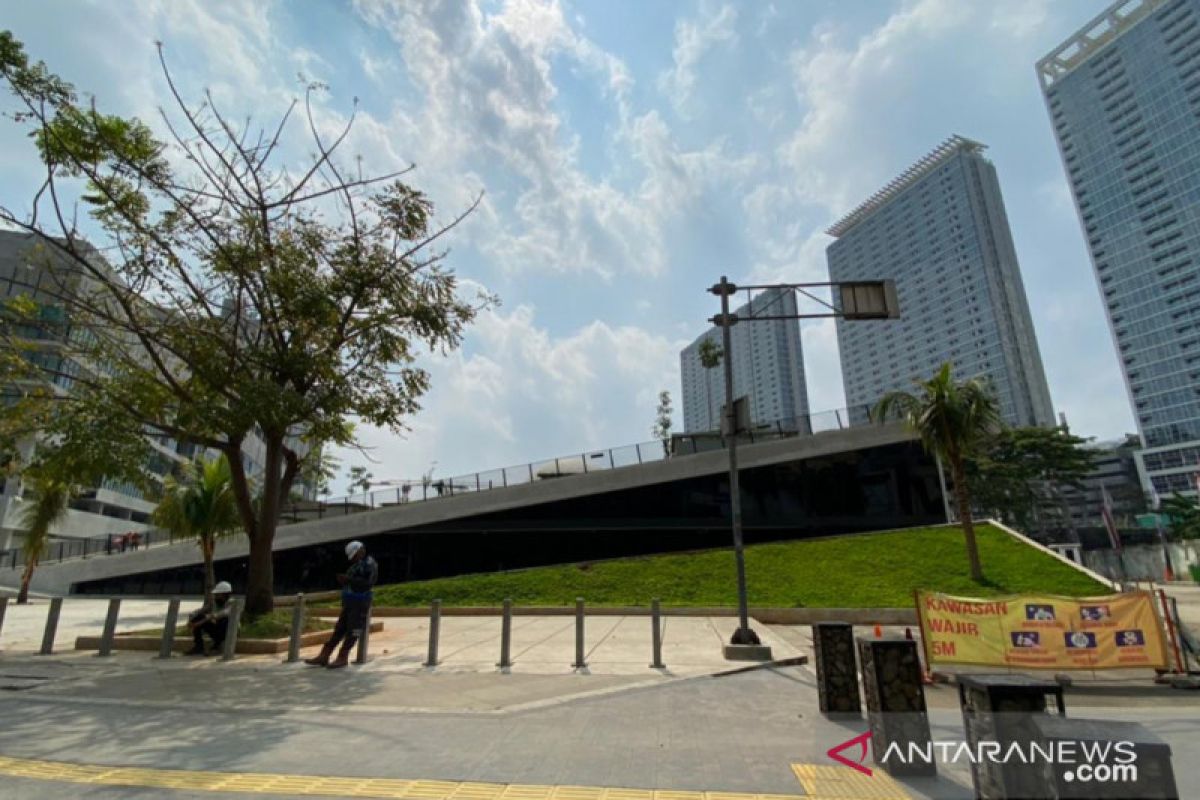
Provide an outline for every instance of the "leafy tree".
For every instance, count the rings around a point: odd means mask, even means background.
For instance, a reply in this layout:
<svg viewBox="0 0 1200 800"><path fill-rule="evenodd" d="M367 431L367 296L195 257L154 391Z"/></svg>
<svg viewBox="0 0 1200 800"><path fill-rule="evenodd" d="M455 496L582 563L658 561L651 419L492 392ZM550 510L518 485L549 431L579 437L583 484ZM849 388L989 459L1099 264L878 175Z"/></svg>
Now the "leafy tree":
<svg viewBox="0 0 1200 800"><path fill-rule="evenodd" d="M349 472L350 482L347 490L348 494L354 494L356 490L360 490L365 493L369 492L372 482L373 474L363 466L356 465L351 467Z"/></svg>
<svg viewBox="0 0 1200 800"><path fill-rule="evenodd" d="M230 466L226 456L206 460L201 459L188 466L180 479L167 477L163 495L153 514L153 522L176 537L196 539L203 557L205 599L210 600L215 583L214 554L216 540L240 529L240 519L233 491Z"/></svg>
<svg viewBox="0 0 1200 800"><path fill-rule="evenodd" d="M670 456L670 445L673 409L669 392L663 389L659 395L659 401L656 411L655 423L652 429L652 435L663 443L664 455Z"/></svg>
<svg viewBox="0 0 1200 800"><path fill-rule="evenodd" d="M403 180L413 167L372 177L340 156L355 119L330 136L314 115L312 96L325 88L314 84L272 125L259 129L218 109L209 93L197 104L184 100L159 49L173 112L163 111L167 142L159 141L142 121L104 114L41 63L32 63L10 32L0 34L0 71L19 109L8 116L31 137L46 173L26 213L0 207L0 223L35 234L49 253L83 278L76 286L61 276L58 294L69 315L96 337L87 355L106 369L80 377L69 403L119 411L104 423L133 437L148 431L212 449L227 456L237 508L250 548L246 611L255 616L273 608L273 545L281 503L297 479L302 461L301 438L312 445L351 444L344 421L349 417L400 431L430 385L429 374L415 363L423 351L445 353L459 346L465 327L493 297L464 298L436 243L480 202L443 225L435 224L432 202ZM253 431L261 435L265 452L258 504L243 464L243 446ZM70 207L75 196L91 211L111 267L82 239ZM282 155L298 122L313 154L298 170L295 159Z"/></svg>
<svg viewBox="0 0 1200 800"><path fill-rule="evenodd" d="M1160 512L1168 517L1171 535L1179 539L1200 539L1200 505L1178 493L1161 501Z"/></svg>
<svg viewBox="0 0 1200 800"><path fill-rule="evenodd" d="M706 338L701 343L698 349L698 354L701 366L705 369L705 376L707 399L708 419L712 419L716 416L713 409L711 378L712 370L720 365L724 355L723 350L714 340Z"/></svg>
<svg viewBox="0 0 1200 800"><path fill-rule="evenodd" d="M18 521L25 531L23 546L25 561L20 587L16 602L21 605L27 603L31 581L36 567L48 544L50 528L65 518L68 513L68 504L72 495L72 487L66 482L50 477L36 477L29 480L33 489L33 497L25 502L19 514Z"/></svg>
<svg viewBox="0 0 1200 800"><path fill-rule="evenodd" d="M979 453L981 445L1001 427L1001 420L997 401L983 378L973 378L960 382L953 380L951 363L947 362L928 380L914 380L916 393L899 391L886 394L875 407L874 416L881 421L896 413L920 439L926 451L937 455L950 469L972 577L976 582L984 580L973 526L972 501L966 470L968 460Z"/></svg>
<svg viewBox="0 0 1200 800"><path fill-rule="evenodd" d="M1082 480L1093 470L1095 452L1085 446L1088 440L1071 434L1063 428L1023 427L1002 429L988 436L981 442L976 455L967 461L967 479L975 507L997 515L1007 523L1025 531L1034 527L1054 504L1054 495L1063 487L1082 489Z"/></svg>

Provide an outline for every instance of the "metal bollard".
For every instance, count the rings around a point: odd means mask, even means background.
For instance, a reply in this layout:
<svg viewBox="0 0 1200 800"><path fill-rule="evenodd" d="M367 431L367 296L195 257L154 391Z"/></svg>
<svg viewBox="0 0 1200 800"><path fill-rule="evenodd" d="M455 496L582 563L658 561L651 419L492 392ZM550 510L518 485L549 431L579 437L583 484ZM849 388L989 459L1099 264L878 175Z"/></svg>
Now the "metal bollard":
<svg viewBox="0 0 1200 800"><path fill-rule="evenodd" d="M367 663L369 648L370 629L372 620L371 607L368 606L365 625L357 644L357 649L355 663L360 665Z"/></svg>
<svg viewBox="0 0 1200 800"><path fill-rule="evenodd" d="M172 598L169 602L160 645L159 658L164 659L170 658L172 654L179 611L181 602L180 597Z"/></svg>
<svg viewBox="0 0 1200 800"><path fill-rule="evenodd" d="M54 641L63 602L63 598L57 597L51 600L48 612L45 630L41 647L40 654L45 655L52 654Z"/></svg>
<svg viewBox="0 0 1200 800"><path fill-rule="evenodd" d="M110 599L100 645L98 656L105 657L110 656L112 652L115 634L115 630L119 614L121 602L119 597Z"/></svg>
<svg viewBox="0 0 1200 800"><path fill-rule="evenodd" d="M241 598L231 598L230 603L229 621L223 649L222 661L228 661L233 660L235 654L243 602Z"/></svg>
<svg viewBox="0 0 1200 800"><path fill-rule="evenodd" d="M588 667L585 658L584 610L584 602L583 598L576 598L576 637L575 660L571 667L578 669L582 669Z"/></svg>
<svg viewBox="0 0 1200 800"><path fill-rule="evenodd" d="M292 663L299 660L303 626L304 622L305 601L303 593L296 595L295 605L293 607L288 653L286 661Z"/></svg>
<svg viewBox="0 0 1200 800"><path fill-rule="evenodd" d="M649 666L656 669L664 669L665 665L662 660L662 634L660 616L660 600L654 597L651 604L652 632L652 662Z"/></svg>
<svg viewBox="0 0 1200 800"><path fill-rule="evenodd" d="M503 601L500 660L497 664L497 667L504 669L511 667L511 634L512 612L512 600L508 598Z"/></svg>
<svg viewBox="0 0 1200 800"><path fill-rule="evenodd" d="M4 620L5 618L9 599L6 595L0 598L0 633L2 633Z"/></svg>
<svg viewBox="0 0 1200 800"><path fill-rule="evenodd" d="M438 663L438 639L440 631L441 599L434 599L431 605L428 656L424 666L429 667L435 667Z"/></svg>

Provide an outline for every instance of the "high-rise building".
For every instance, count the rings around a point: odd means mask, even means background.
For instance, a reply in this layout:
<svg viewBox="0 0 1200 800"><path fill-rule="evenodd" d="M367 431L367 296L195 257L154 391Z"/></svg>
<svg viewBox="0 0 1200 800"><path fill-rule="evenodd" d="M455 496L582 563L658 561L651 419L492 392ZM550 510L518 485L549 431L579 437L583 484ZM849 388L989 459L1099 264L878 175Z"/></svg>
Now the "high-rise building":
<svg viewBox="0 0 1200 800"><path fill-rule="evenodd" d="M900 319L866 323L836 321L846 401L855 422L887 392L911 388L913 378L930 378L945 362L952 363L956 378L986 376L997 397L1003 418L1012 426L1052 425L1055 418L994 166L982 154L985 145L954 135L826 231L837 239L826 249L831 281L894 279L900 308Z"/></svg>
<svg viewBox="0 0 1200 800"><path fill-rule="evenodd" d="M1037 63L1037 70L1107 313L1144 449L1137 455L1145 491L1153 487L1161 495L1195 491L1192 475L1200 461L1200 86L1200 0L1123 0L1116 2Z"/></svg>
<svg viewBox="0 0 1200 800"><path fill-rule="evenodd" d="M31 234L0 230L0 302L19 297L33 302L37 313L14 330L6 330L21 347L15 352L40 369L36 381L62 396L71 393L77 380L95 375L94 370L75 357L78 347L71 346L92 337L90 330L74 321L63 295L98 291L98 283L72 262L56 254ZM146 435L149 452L145 470L153 488L149 491L108 477L95 486L81 487L72 499L66 516L51 527L51 536L62 539L95 538L148 530L163 478L178 473L182 465L196 456L216 457L219 453L163 435ZM22 536L21 507L29 488L19 473L0 477L0 550L7 549L15 536ZM264 472L265 444L255 428L243 443L243 468L255 480ZM6 463L12 457L20 464L30 462L41 443L39 435L31 433L16 442L17 453L0 453ZM22 388L20 384L0 385L0 409L17 400ZM312 487L299 483L296 490L308 499L314 495ZM307 453L307 446L297 438L289 443L301 453ZM93 250L96 266L108 268L101 255Z"/></svg>
<svg viewBox="0 0 1200 800"><path fill-rule="evenodd" d="M747 320L760 315L793 315L797 313L796 297L792 290L772 289L760 293L734 312L741 320L731 328L731 339L734 397L748 396L752 424L778 424L785 430L806 430L808 403L799 325L798 320L765 320L753 322ZM684 427L686 432L706 432L720 429L721 408L725 401L724 373L723 366L707 369L701 365L700 348L704 340L711 340L719 349L722 344L722 330L714 326L680 353L683 398Z"/></svg>

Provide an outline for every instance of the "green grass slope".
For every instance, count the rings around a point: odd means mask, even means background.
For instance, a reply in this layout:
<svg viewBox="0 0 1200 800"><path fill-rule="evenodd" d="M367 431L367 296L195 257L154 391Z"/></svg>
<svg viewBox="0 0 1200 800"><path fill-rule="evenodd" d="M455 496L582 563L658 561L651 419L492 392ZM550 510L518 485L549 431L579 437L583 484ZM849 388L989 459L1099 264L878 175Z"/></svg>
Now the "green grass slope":
<svg viewBox="0 0 1200 800"><path fill-rule="evenodd" d="M1035 592L1077 596L1109 593L1109 589L1069 566L991 526L981 525L976 529L986 581L982 585L970 580L961 529L946 527L917 529L749 546L746 551L750 604L765 607L900 607L912 605L912 589L921 588L972 596ZM446 606L498 605L507 597L517 605L546 606L572 605L577 596L592 605L647 605L655 596L668 606L736 606L734 561L730 549L481 574L377 587L376 606L421 606L439 597Z"/></svg>

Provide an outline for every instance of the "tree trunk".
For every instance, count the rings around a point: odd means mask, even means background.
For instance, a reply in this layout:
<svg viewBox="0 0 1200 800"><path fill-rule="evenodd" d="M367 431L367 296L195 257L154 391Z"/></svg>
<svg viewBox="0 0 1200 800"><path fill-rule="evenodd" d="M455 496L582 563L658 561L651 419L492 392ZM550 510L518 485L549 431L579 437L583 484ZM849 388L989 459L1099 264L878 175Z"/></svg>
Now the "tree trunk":
<svg viewBox="0 0 1200 800"><path fill-rule="evenodd" d="M969 494L967 487L965 471L961 457L951 455L950 459L954 483L954 492L957 502L961 526L964 533L971 577L975 582L982 582L984 578L981 566L975 534Z"/></svg>
<svg viewBox="0 0 1200 800"><path fill-rule="evenodd" d="M274 592L273 569L273 541L277 526L283 461L282 434L268 433L264 436L266 448L261 501L257 517L255 534L250 537L249 564L245 612L252 617L267 614L273 610Z"/></svg>
<svg viewBox="0 0 1200 800"><path fill-rule="evenodd" d="M204 565L204 595L206 604L211 604L212 600L213 588L216 584L214 561L215 540L214 535L201 536L200 544Z"/></svg>
<svg viewBox="0 0 1200 800"><path fill-rule="evenodd" d="M17 604L27 604L28 600L31 580L37 563L37 556L27 556L27 560L22 575L20 589L16 601Z"/></svg>

